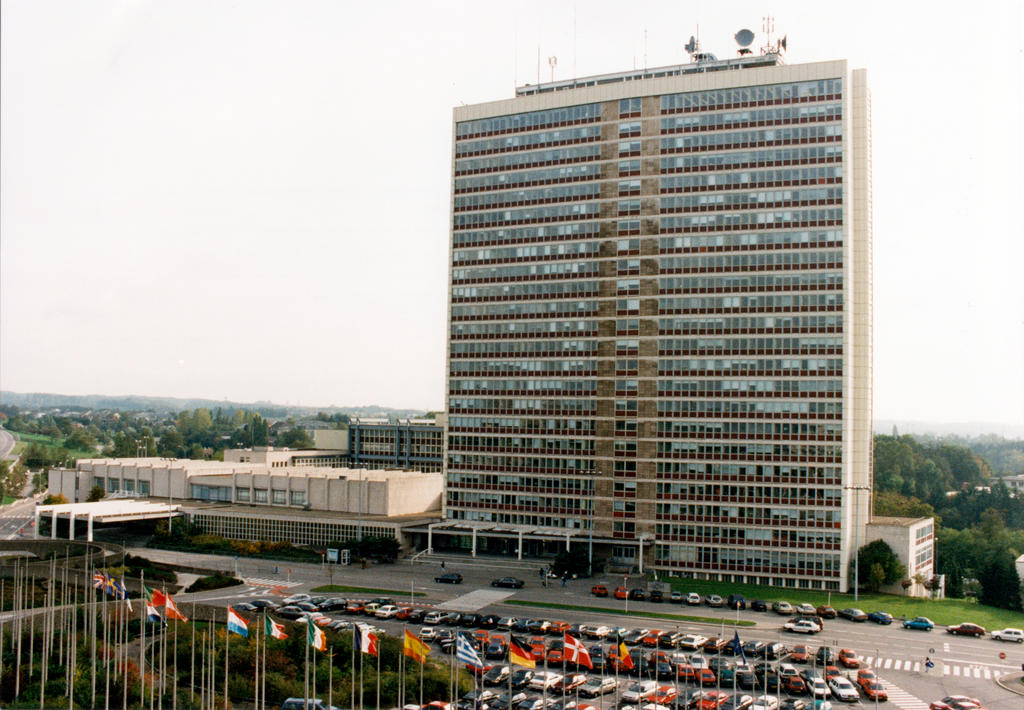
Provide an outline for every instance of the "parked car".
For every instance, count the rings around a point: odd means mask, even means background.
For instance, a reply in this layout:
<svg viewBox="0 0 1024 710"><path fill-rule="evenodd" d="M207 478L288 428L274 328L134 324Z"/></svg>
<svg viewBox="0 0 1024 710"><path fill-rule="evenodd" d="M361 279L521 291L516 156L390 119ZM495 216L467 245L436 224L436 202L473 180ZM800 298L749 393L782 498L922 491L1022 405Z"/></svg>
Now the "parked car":
<svg viewBox="0 0 1024 710"><path fill-rule="evenodd" d="M701 595L695 592L691 592L686 595L685 600L688 605L698 605L702 603L702 599Z"/></svg>
<svg viewBox="0 0 1024 710"><path fill-rule="evenodd" d="M590 678L583 684L579 686L579 692L581 696L592 698L614 692L616 688L616 680L612 677L604 677L596 676Z"/></svg>
<svg viewBox="0 0 1024 710"><path fill-rule="evenodd" d="M628 598L632 600L643 601L646 597L646 592L641 588L634 588L629 590L628 594Z"/></svg>
<svg viewBox="0 0 1024 710"><path fill-rule="evenodd" d="M832 649L828 646L822 646L818 648L815 657L817 666L823 667L832 663L834 659Z"/></svg>
<svg viewBox="0 0 1024 710"><path fill-rule="evenodd" d="M825 604L817 607L815 611L817 615L823 618L828 619L832 619L837 617L837 613L835 609L829 605Z"/></svg>
<svg viewBox="0 0 1024 710"><path fill-rule="evenodd" d="M782 701L779 710L804 710L807 706L807 702L800 698L794 698L790 697Z"/></svg>
<svg viewBox="0 0 1024 710"><path fill-rule="evenodd" d="M752 611L762 612L766 612L768 609L768 603L763 600L753 600L749 606Z"/></svg>
<svg viewBox="0 0 1024 710"><path fill-rule="evenodd" d="M763 696L756 697L750 707L750 710L778 710L779 706L779 697L772 695L761 695Z"/></svg>
<svg viewBox="0 0 1024 710"><path fill-rule="evenodd" d="M805 645L796 645L792 650L789 657L790 662L795 663L807 663L809 659L809 648Z"/></svg>
<svg viewBox="0 0 1024 710"><path fill-rule="evenodd" d="M787 615L793 613L793 607L789 602L782 600L772 603L772 608L775 613L782 615Z"/></svg>
<svg viewBox="0 0 1024 710"><path fill-rule="evenodd" d="M837 612L838 616L851 621L860 622L866 621L868 617L866 613L859 609L855 608L845 608Z"/></svg>
<svg viewBox="0 0 1024 710"><path fill-rule="evenodd" d="M869 620L875 623L883 625L890 625L893 621L893 616L887 612L881 611L874 611L867 615Z"/></svg>
<svg viewBox="0 0 1024 710"><path fill-rule="evenodd" d="M308 702L303 698L288 698L282 702L281 710L340 710L337 706L329 705L322 699L309 699Z"/></svg>
<svg viewBox="0 0 1024 710"><path fill-rule="evenodd" d="M807 694L808 690L806 683L799 675L795 675L787 677L784 683L784 691L791 695L803 695Z"/></svg>
<svg viewBox="0 0 1024 710"><path fill-rule="evenodd" d="M695 651L703 647L705 643L709 640L708 638L698 634L687 634L679 639L679 647L684 650Z"/></svg>
<svg viewBox="0 0 1024 710"><path fill-rule="evenodd" d="M657 691L658 685L656 681L644 680L635 683L622 693L622 702L629 703L635 704L642 700L647 700Z"/></svg>
<svg viewBox="0 0 1024 710"><path fill-rule="evenodd" d="M435 577L435 582L439 583L458 584L462 583L463 577L460 573L454 572L446 573L439 576Z"/></svg>
<svg viewBox="0 0 1024 710"><path fill-rule="evenodd" d="M711 594L706 597L706 604L710 607L714 607L719 608L725 606L725 600L719 595L715 594Z"/></svg>
<svg viewBox="0 0 1024 710"><path fill-rule="evenodd" d="M816 608L811 604L807 602L798 604L795 608L796 613L802 615L808 615L813 616L817 614Z"/></svg>
<svg viewBox="0 0 1024 710"><path fill-rule="evenodd" d="M524 587L525 582L523 580L509 576L492 580L491 585L493 587L499 587L516 589L520 589Z"/></svg>
<svg viewBox="0 0 1024 710"><path fill-rule="evenodd" d="M747 605L745 598L739 594L731 594L728 598L727 604L729 608L736 610L745 610Z"/></svg>
<svg viewBox="0 0 1024 710"><path fill-rule="evenodd" d="M867 699L873 702L888 702L887 692L882 684L877 681L863 682L859 687Z"/></svg>
<svg viewBox="0 0 1024 710"><path fill-rule="evenodd" d="M947 628L947 632L951 634L980 637L985 635L986 631L984 627L971 623L961 623Z"/></svg>
<svg viewBox="0 0 1024 710"><path fill-rule="evenodd" d="M930 710L965 710L973 707L980 708L981 704L980 700L966 696L960 695L951 695L940 700L932 702L929 706Z"/></svg>
<svg viewBox="0 0 1024 710"><path fill-rule="evenodd" d="M624 600L628 598L628 590L624 587L619 586L614 590L614 594L615 598L620 600Z"/></svg>
<svg viewBox="0 0 1024 710"><path fill-rule="evenodd" d="M931 631L934 627L934 623L926 617L920 616L903 622L903 628L908 629Z"/></svg>
<svg viewBox="0 0 1024 710"><path fill-rule="evenodd" d="M377 608L374 615L378 618L386 619L393 618L398 614L400 610L398 606L394 605L384 605Z"/></svg>
<svg viewBox="0 0 1024 710"><path fill-rule="evenodd" d="M594 596L601 597L607 597L609 593L607 586L604 584L597 584L592 586L591 592Z"/></svg>
<svg viewBox="0 0 1024 710"><path fill-rule="evenodd" d="M1013 628L1006 628L1001 630L992 632L992 638L996 640L1005 641L1013 641L1019 643L1024 642L1024 630Z"/></svg>
<svg viewBox="0 0 1024 710"><path fill-rule="evenodd" d="M830 689L823 678L818 677L812 679L807 683L810 696L816 699L827 699L831 694Z"/></svg>
<svg viewBox="0 0 1024 710"><path fill-rule="evenodd" d="M834 698L846 702L857 702L860 698L860 694L852 683L847 678L840 676L835 676L829 682L829 686Z"/></svg>
<svg viewBox="0 0 1024 710"><path fill-rule="evenodd" d="M677 590L673 590L670 594L669 598L669 602L676 604L681 604L683 600L683 593Z"/></svg>

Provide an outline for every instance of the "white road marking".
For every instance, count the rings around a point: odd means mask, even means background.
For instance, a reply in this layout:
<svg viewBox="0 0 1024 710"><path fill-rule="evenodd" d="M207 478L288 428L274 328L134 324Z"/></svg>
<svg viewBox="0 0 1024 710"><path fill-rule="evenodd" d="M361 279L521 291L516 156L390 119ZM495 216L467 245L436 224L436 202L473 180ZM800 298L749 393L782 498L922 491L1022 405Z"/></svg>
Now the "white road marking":
<svg viewBox="0 0 1024 710"><path fill-rule="evenodd" d="M463 612L475 612L487 606L500 602L513 595L513 592L500 591L487 589L480 589L440 604L435 608Z"/></svg>
<svg viewBox="0 0 1024 710"><path fill-rule="evenodd" d="M885 661L885 662L883 667L886 669L890 669L892 665L892 659L888 657Z"/></svg>

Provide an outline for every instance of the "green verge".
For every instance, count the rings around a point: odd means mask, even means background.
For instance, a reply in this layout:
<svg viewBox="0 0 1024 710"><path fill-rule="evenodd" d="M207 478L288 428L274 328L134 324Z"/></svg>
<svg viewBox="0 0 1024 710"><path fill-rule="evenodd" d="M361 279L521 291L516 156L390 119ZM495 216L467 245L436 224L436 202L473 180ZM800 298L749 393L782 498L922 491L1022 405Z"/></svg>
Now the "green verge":
<svg viewBox="0 0 1024 710"><path fill-rule="evenodd" d="M14 497L7 495L3 495L0 501L0 505L5 505L17 501L18 499Z"/></svg>
<svg viewBox="0 0 1024 710"><path fill-rule="evenodd" d="M668 578L662 580L683 593L696 592L704 595L713 593L725 597L735 593L743 595L747 600L760 599L770 602L783 600L795 603L807 602L817 606L830 603L836 609L855 607L869 613L876 610L887 611L899 620L902 615L909 619L918 616L928 617L938 625L946 626L967 622L978 624L991 631L1006 627L1019 627L1021 623L1021 613L980 604L974 599L925 599L878 593L861 593L855 601L853 594L843 594L818 591L792 589L690 579ZM775 617L769 610L766 616Z"/></svg>
<svg viewBox="0 0 1024 710"><path fill-rule="evenodd" d="M325 593L360 593L392 596L396 597L396 603L399 603L401 598L410 596L417 597L426 596L421 592L415 592L410 595L409 590L402 591L396 590L370 588L344 585L335 585L331 584L312 588L311 592L322 594Z"/></svg>
<svg viewBox="0 0 1024 710"><path fill-rule="evenodd" d="M687 621L719 625L751 627L757 625L754 621L682 615L641 610L635 610L628 612L623 609L574 605L523 600L506 600L502 603L514 605L526 606L595 613L612 614L623 616L655 618L680 622Z"/></svg>

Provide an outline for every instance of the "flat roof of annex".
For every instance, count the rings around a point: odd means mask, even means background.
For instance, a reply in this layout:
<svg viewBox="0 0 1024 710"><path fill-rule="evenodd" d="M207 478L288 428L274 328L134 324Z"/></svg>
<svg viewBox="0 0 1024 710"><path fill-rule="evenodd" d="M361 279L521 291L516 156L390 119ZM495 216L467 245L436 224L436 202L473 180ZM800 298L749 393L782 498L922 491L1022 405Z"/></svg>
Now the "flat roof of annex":
<svg viewBox="0 0 1024 710"><path fill-rule="evenodd" d="M796 64L754 62L745 64L740 62L748 57L712 62L706 62L580 78L528 87L537 91L522 93L527 87L519 87L516 97L453 107L454 123L519 113L627 98L770 84L840 78L848 77L848 63L845 59ZM723 65L707 72L711 65ZM763 59L766 55L758 55L755 59Z"/></svg>

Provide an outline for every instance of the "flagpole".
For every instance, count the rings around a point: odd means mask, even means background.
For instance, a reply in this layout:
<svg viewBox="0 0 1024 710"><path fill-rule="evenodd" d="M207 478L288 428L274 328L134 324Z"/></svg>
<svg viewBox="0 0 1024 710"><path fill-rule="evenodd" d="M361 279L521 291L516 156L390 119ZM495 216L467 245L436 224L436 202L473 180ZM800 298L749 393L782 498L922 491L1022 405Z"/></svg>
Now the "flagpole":
<svg viewBox="0 0 1024 710"><path fill-rule="evenodd" d="M422 656L420 664L420 674L419 697L419 703L421 709L423 705L424 675L424 668L426 657ZM511 696L510 698L510 706L511 704Z"/></svg>
<svg viewBox="0 0 1024 710"><path fill-rule="evenodd" d="M195 692L195 622L195 618L196 606L195 599L193 596L193 605L191 623L191 648L190 693L190 704L192 703Z"/></svg>
<svg viewBox="0 0 1024 710"><path fill-rule="evenodd" d="M173 664L174 670L172 686L172 710L177 710L178 671L177 637L178 619L176 619L174 628L173 651Z"/></svg>
<svg viewBox="0 0 1024 710"><path fill-rule="evenodd" d="M381 707L380 702L380 677L381 655L381 651L378 647L376 656L377 654L376 689L376 706L377 710L380 710Z"/></svg>
<svg viewBox="0 0 1024 710"><path fill-rule="evenodd" d="M202 644L200 658L200 663L199 704L201 710L205 710L205 687L206 671L205 660L206 656L205 652L206 642L206 632L205 629L202 633Z"/></svg>
<svg viewBox="0 0 1024 710"><path fill-rule="evenodd" d="M141 631L140 654L139 670L140 680L140 706L144 706L145 696L145 659L146 631L145 627L146 603L140 604L140 623ZM144 571L140 569L140 582L144 587ZM127 589L123 588L122 592L127 600ZM124 586L122 581L122 588Z"/></svg>
<svg viewBox="0 0 1024 710"><path fill-rule="evenodd" d="M228 710L228 698L229 666L229 647L230 631L226 623L225 634L225 663L224 692L224 710Z"/></svg>
<svg viewBox="0 0 1024 710"><path fill-rule="evenodd" d="M355 677L355 656L356 634L356 629L355 622L352 623L352 649L351 672L351 696L350 707L354 710L356 706L355 701L355 690L356 686Z"/></svg>
<svg viewBox="0 0 1024 710"><path fill-rule="evenodd" d="M254 635L256 644L255 647L255 657L254 661L255 669L254 694L255 706L258 710L259 706L260 690L260 668L259 664L260 658L259 650L260 646L260 633L261 629L257 628ZM265 609L262 609L263 613L265 617Z"/></svg>
<svg viewBox="0 0 1024 710"><path fill-rule="evenodd" d="M330 646L328 651L329 661L329 672L328 695L328 707L332 707L333 693L333 646Z"/></svg>
<svg viewBox="0 0 1024 710"><path fill-rule="evenodd" d="M304 677L304 709L309 707L309 652L310 640L309 636L311 620L307 616L306 623L307 638L305 646Z"/></svg>

